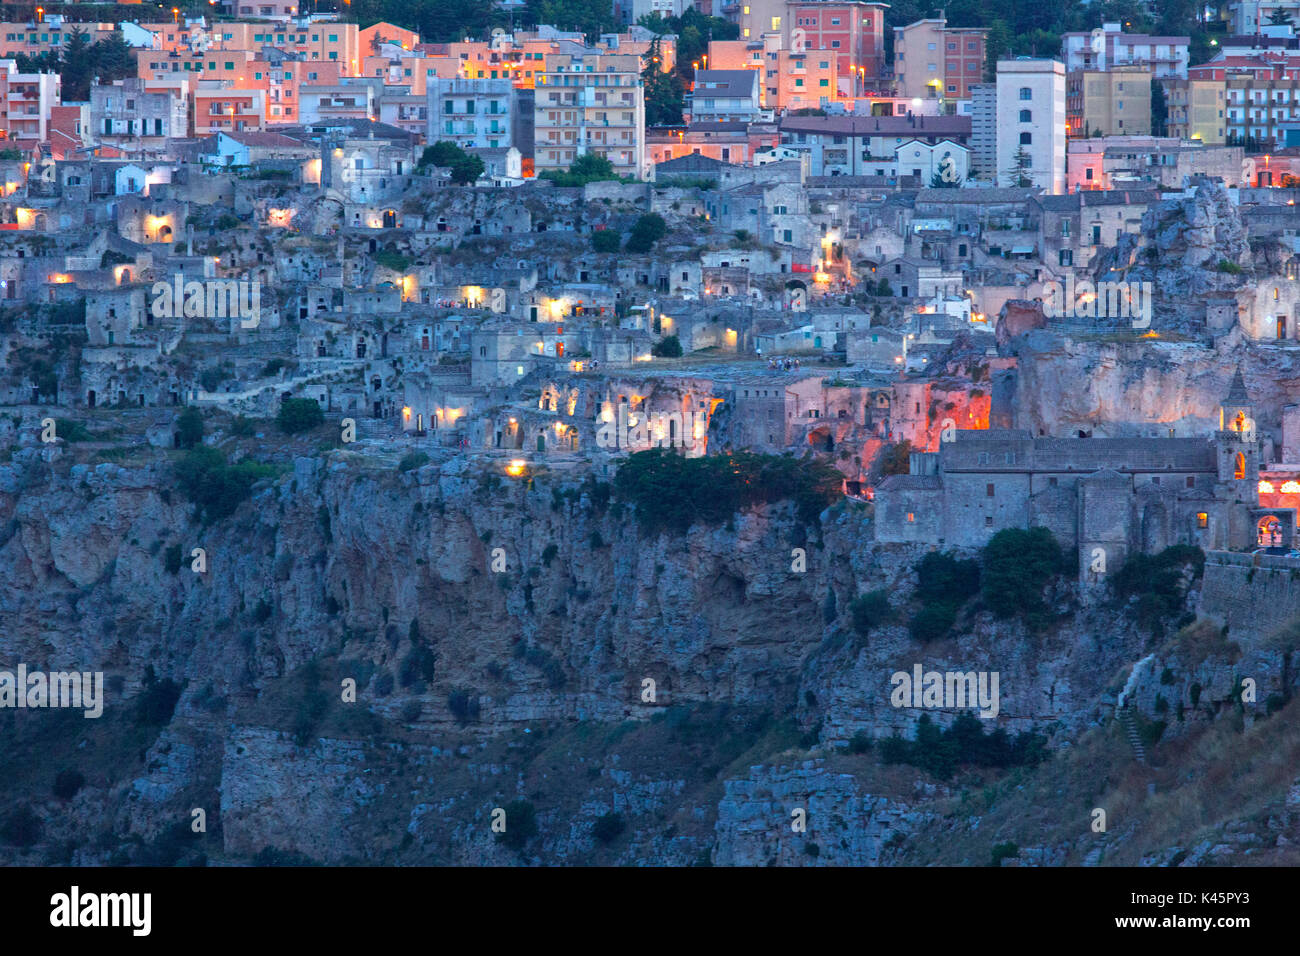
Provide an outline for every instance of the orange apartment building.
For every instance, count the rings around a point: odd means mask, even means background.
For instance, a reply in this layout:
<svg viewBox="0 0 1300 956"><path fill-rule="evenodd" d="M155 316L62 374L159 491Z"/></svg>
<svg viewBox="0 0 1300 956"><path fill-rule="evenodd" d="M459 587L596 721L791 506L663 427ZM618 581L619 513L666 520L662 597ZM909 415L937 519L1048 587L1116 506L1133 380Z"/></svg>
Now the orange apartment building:
<svg viewBox="0 0 1300 956"><path fill-rule="evenodd" d="M0 22L0 56L9 56L20 53L29 56L60 52L73 32L79 30L86 34L87 42L91 44L116 32L117 28L115 23L68 23L59 16L49 15L38 22L34 19L24 22Z"/></svg>
<svg viewBox="0 0 1300 956"><path fill-rule="evenodd" d="M761 72L760 89L764 108L782 111L790 109L815 108L821 106L823 98L834 101L839 98L839 53L824 51L806 51L798 54L782 48L784 40L780 34L767 34L757 40L711 41L709 45L708 69L729 70L749 69Z"/></svg>

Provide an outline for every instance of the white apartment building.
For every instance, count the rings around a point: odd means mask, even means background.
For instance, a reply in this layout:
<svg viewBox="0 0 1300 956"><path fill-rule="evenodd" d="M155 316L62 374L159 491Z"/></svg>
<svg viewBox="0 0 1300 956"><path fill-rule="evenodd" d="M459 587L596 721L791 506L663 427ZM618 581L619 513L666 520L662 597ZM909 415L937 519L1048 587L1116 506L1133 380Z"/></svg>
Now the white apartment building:
<svg viewBox="0 0 1300 956"><path fill-rule="evenodd" d="M577 157L591 152L611 161L617 174L644 180L651 175L645 149L644 94L640 74L640 58L634 54L548 54L544 69L535 74L534 139L534 164L536 173L567 169Z"/></svg>
<svg viewBox="0 0 1300 956"><path fill-rule="evenodd" d="M1064 64L1057 60L1024 58L999 61L997 65L997 183L1003 187L1016 185L1015 167L1021 166L1030 183L1051 194L1064 194L1066 185L1066 80Z"/></svg>
<svg viewBox="0 0 1300 956"><path fill-rule="evenodd" d="M48 125L52 107L60 104L61 79L58 73L20 73L14 59L2 59L0 63L0 129L10 141L41 142L48 138Z"/></svg>
<svg viewBox="0 0 1300 956"><path fill-rule="evenodd" d="M429 144L449 140L462 148L506 149L515 144L513 133L517 100L512 81L508 79L431 78L427 79L428 118L426 139Z"/></svg>
<svg viewBox="0 0 1300 956"><path fill-rule="evenodd" d="M1100 30L1065 33L1062 38L1062 52L1067 72L1086 70L1108 71L1115 68L1132 67L1145 67L1151 69L1155 78L1186 78L1189 64L1189 36L1160 36L1122 33L1121 23L1104 23Z"/></svg>

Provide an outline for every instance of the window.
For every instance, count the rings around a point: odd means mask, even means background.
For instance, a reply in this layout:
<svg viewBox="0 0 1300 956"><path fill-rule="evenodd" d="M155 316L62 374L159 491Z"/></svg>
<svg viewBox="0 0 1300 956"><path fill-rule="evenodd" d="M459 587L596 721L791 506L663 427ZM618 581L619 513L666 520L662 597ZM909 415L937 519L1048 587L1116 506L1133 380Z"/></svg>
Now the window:
<svg viewBox="0 0 1300 956"><path fill-rule="evenodd" d="M907 523L913 523L915 520L915 516L913 512L908 512L906 516Z"/></svg>
<svg viewBox="0 0 1300 956"><path fill-rule="evenodd" d="M992 483L988 483L986 486L986 497L993 498L995 494L995 485Z"/></svg>
<svg viewBox="0 0 1300 956"><path fill-rule="evenodd" d="M1208 514L1204 512L1201 512L1196 515L1198 529L1204 529L1208 528Z"/></svg>
<svg viewBox="0 0 1300 956"><path fill-rule="evenodd" d="M993 527L993 520L992 516L985 516L985 527Z"/></svg>
<svg viewBox="0 0 1300 956"><path fill-rule="evenodd" d="M1185 482L1186 488L1194 488L1195 480L1193 476L1187 476Z"/></svg>
<svg viewBox="0 0 1300 956"><path fill-rule="evenodd" d="M1019 90L1019 99L1022 101L1028 101L1032 100L1032 89L1028 87L1021 87Z"/></svg>
<svg viewBox="0 0 1300 956"><path fill-rule="evenodd" d="M1023 132L1019 134L1019 141L1020 145L1032 145L1032 133L1028 132Z"/></svg>
<svg viewBox="0 0 1300 956"><path fill-rule="evenodd" d="M1021 123L1032 123L1032 112L1028 109L1021 109L1019 115Z"/></svg>

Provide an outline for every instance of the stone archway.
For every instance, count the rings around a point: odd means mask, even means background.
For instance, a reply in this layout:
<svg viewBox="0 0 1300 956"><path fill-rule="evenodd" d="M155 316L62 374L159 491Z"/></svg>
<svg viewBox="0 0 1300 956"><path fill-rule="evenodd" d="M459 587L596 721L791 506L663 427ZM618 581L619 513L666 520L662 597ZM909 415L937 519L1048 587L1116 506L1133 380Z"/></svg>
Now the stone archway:
<svg viewBox="0 0 1300 956"><path fill-rule="evenodd" d="M1281 547L1282 533L1281 523L1275 515L1264 515L1257 523L1256 529L1257 545L1261 547Z"/></svg>

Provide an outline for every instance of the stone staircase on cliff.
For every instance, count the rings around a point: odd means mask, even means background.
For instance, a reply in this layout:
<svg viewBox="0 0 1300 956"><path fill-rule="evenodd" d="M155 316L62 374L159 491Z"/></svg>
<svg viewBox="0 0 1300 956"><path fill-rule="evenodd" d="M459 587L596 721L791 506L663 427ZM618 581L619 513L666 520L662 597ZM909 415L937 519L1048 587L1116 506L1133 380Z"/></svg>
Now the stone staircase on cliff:
<svg viewBox="0 0 1300 956"><path fill-rule="evenodd" d="M1130 708L1126 707L1118 711L1118 719L1139 763L1146 764L1146 758L1145 749L1142 743L1133 712Z"/></svg>

